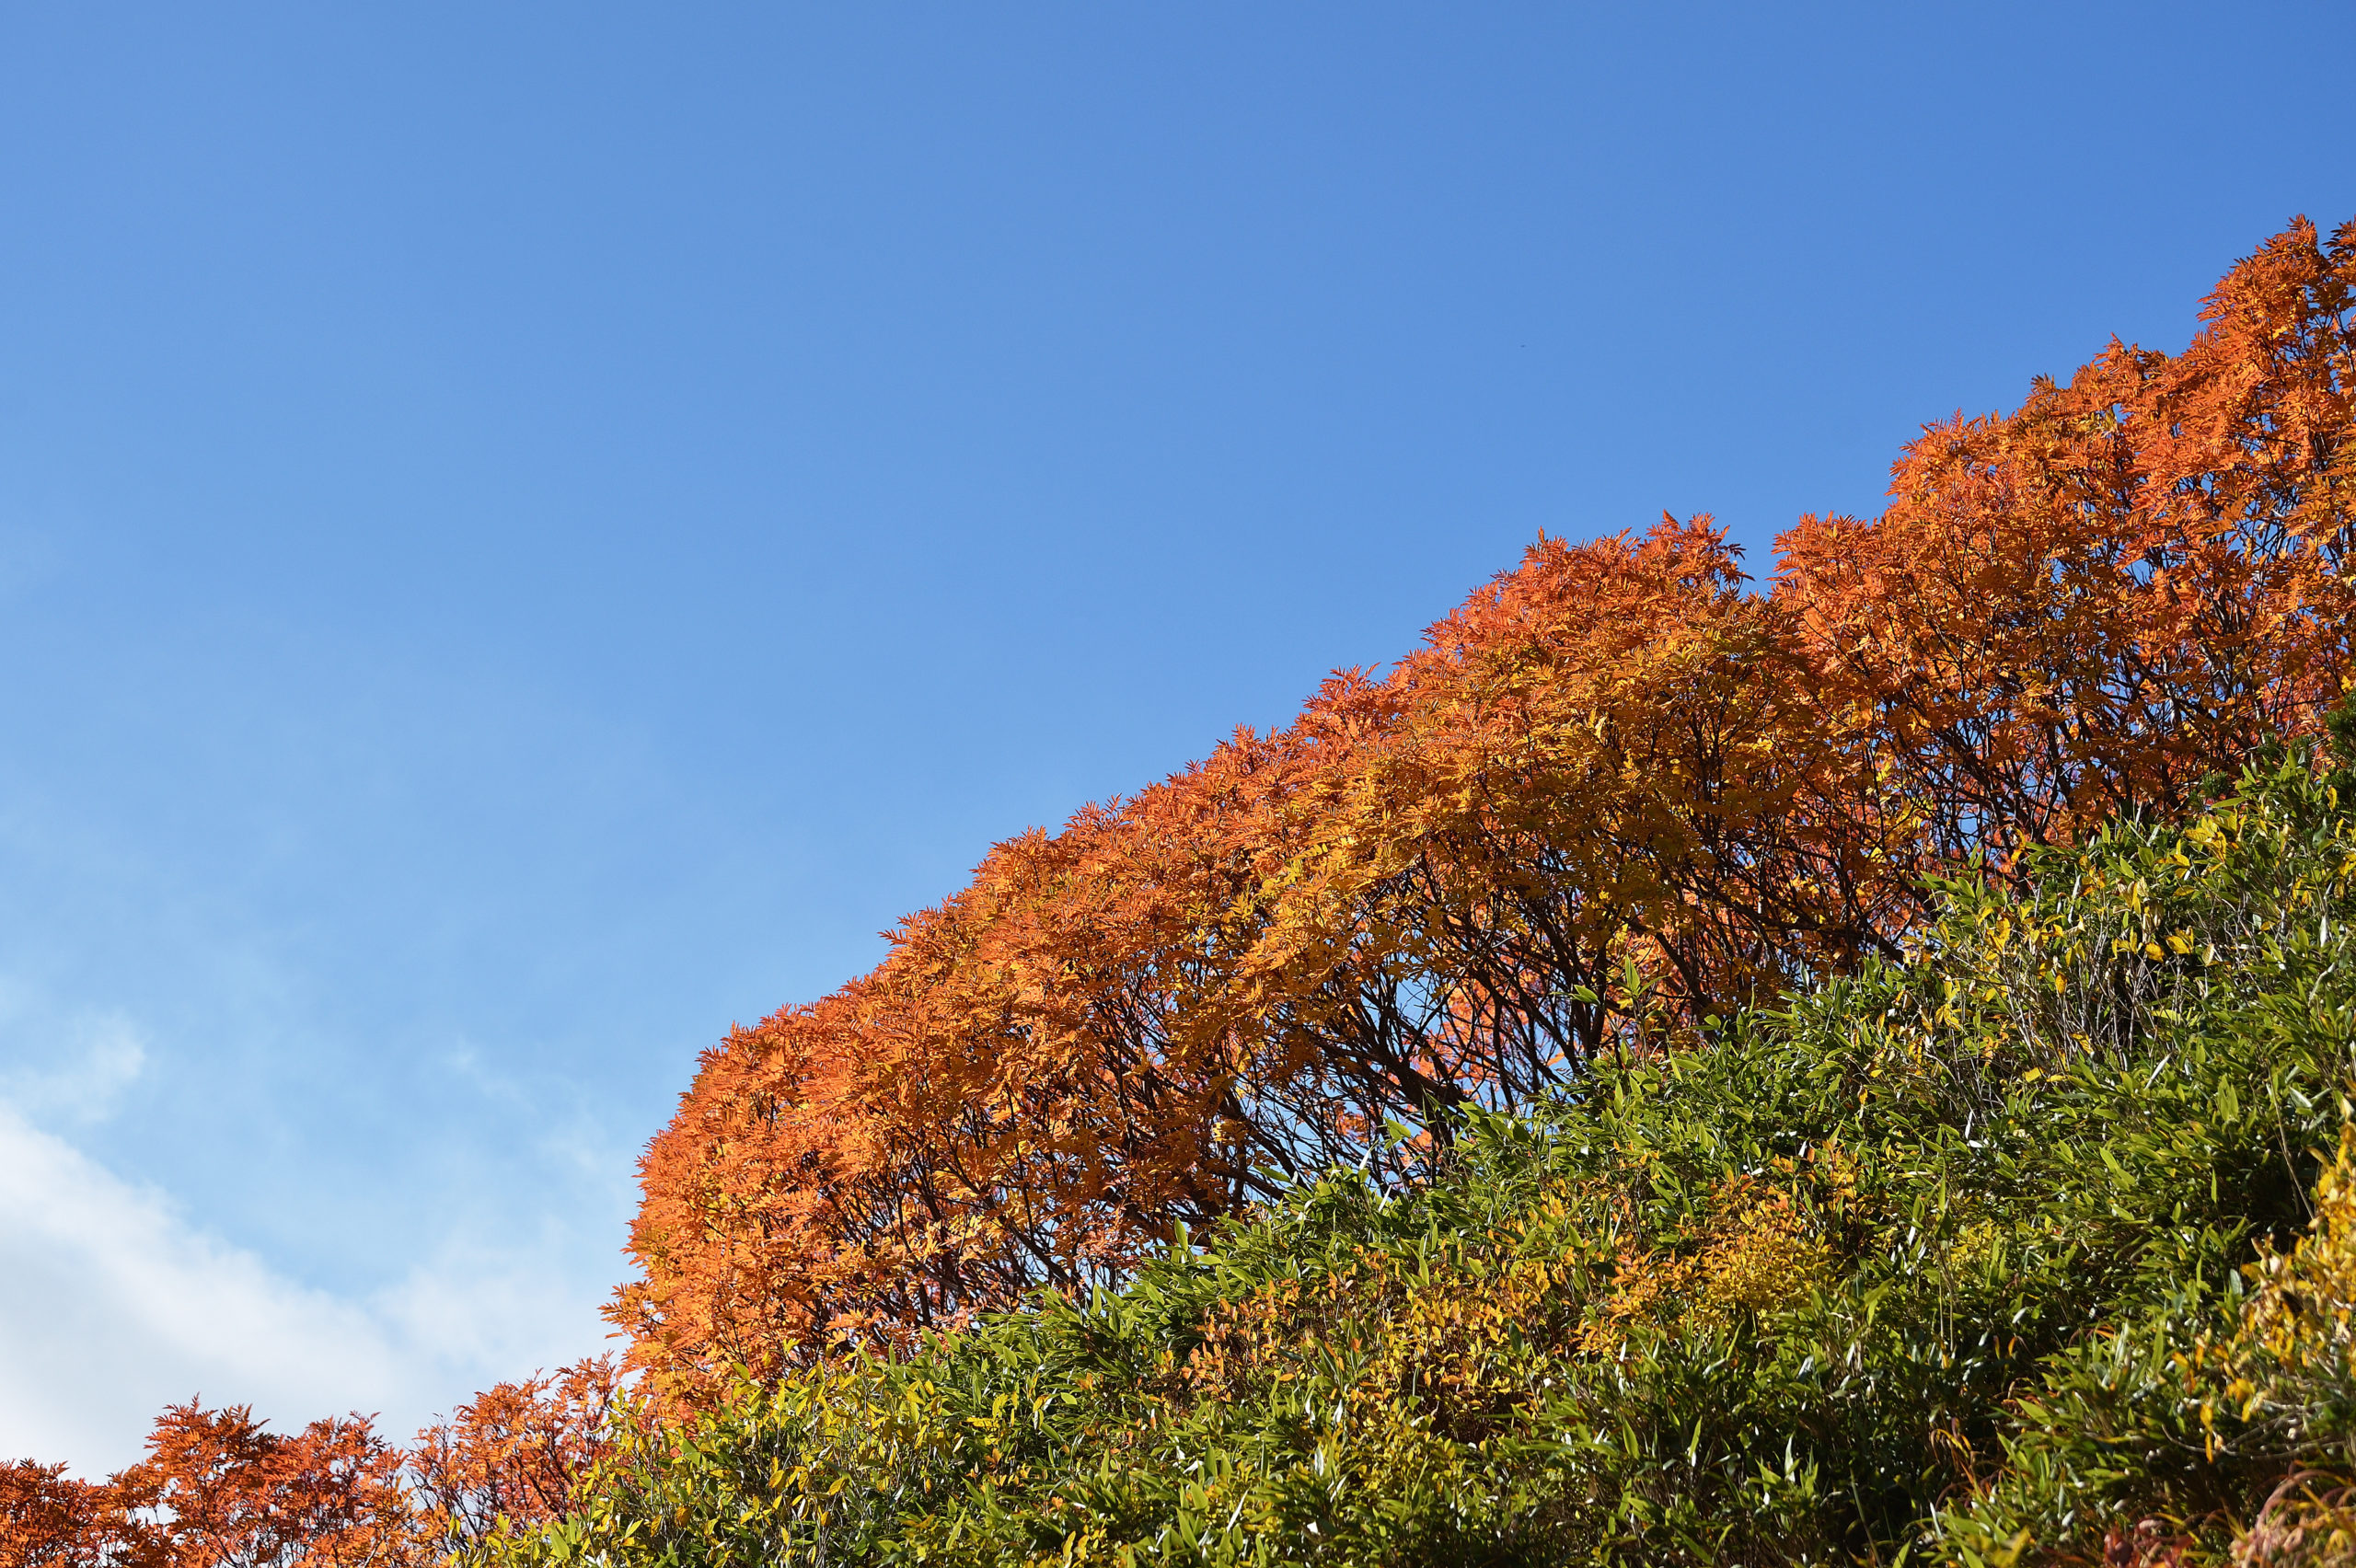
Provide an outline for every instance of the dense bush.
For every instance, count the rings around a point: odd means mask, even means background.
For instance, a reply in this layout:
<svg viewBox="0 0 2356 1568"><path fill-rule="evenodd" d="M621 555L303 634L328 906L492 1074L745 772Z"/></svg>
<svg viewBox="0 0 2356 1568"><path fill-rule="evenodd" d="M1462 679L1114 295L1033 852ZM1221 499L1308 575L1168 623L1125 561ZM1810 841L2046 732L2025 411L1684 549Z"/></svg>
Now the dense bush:
<svg viewBox="0 0 2356 1568"><path fill-rule="evenodd" d="M1526 1115L1467 1111L1446 1173L1404 1194L1340 1173L1188 1242L1120 1288L1055 1297L891 1357L851 1350L777 1385L746 1384L699 1417L623 1440L558 1528L491 1537L485 1563L1231 1562L1634 1562L2314 1561L2350 1548L2341 1489L2356 1472L2350 1309L2356 1297L2356 1148L2347 1137L2356 1025L2356 778L2302 747L2255 765L2218 803L2179 826L2119 821L2078 850L2042 853L2021 890L1960 880L1911 953L1732 1022L1714 1047L1611 1061Z"/></svg>

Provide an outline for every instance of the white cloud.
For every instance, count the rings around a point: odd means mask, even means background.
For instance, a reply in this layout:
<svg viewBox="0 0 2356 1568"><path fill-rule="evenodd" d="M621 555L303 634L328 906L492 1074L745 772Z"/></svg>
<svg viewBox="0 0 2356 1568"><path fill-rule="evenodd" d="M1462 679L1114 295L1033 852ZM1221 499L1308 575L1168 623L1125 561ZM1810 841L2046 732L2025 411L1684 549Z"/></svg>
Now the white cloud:
<svg viewBox="0 0 2356 1568"><path fill-rule="evenodd" d="M100 1475L136 1458L150 1422L162 1406L201 1393L208 1404L249 1403L281 1430L349 1409L381 1413L380 1429L398 1438L490 1383L606 1347L595 1313L601 1293L563 1278L557 1236L490 1248L456 1239L393 1287L363 1301L306 1287L191 1224L163 1193L129 1184L0 1101L0 1458L65 1459L82 1475ZM83 1087L99 1083L128 1067L93 1067Z"/></svg>

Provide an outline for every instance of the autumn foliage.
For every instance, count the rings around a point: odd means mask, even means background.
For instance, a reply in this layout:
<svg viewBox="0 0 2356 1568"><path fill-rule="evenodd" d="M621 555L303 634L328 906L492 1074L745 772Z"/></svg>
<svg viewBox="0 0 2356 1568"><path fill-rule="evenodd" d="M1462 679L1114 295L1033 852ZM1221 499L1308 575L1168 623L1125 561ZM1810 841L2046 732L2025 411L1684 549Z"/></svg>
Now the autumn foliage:
<svg viewBox="0 0 2356 1568"><path fill-rule="evenodd" d="M282 1565L841 1561L837 1545L923 1561L1221 1560L1359 1542L1332 1561L1410 1562L1433 1540L1585 1544L1579 1561L1885 1561L1908 1539L1965 1565L2013 1562L2033 1534L2060 1561L2175 1562L2197 1537L2249 1563L2356 1550L2356 1420L2348 1404L2356 1134L2331 1162L2299 1151L2348 1121L2347 971L2356 581L2356 222L2327 239L2303 220L2230 271L2180 354L2117 344L2008 413L1931 425L1898 461L1879 515L1801 518L1761 583L1706 516L1576 545L1545 536L1388 670L1337 673L1286 728L1239 733L1184 773L994 847L962 891L899 924L883 963L834 994L729 1034L645 1156L630 1282L610 1309L629 1353L488 1389L404 1448L356 1414L276 1434L244 1406L166 1410L140 1462L100 1482L28 1460L0 1468L0 1568L278 1568ZM2337 712L2338 762L2312 737ZM2263 1484L2261 1517L2225 1519Z"/></svg>
<svg viewBox="0 0 2356 1568"><path fill-rule="evenodd" d="M390 1443L362 1415L318 1420L294 1434L276 1434L246 1405L209 1410L194 1400L165 1411L153 1426L144 1458L99 1483L68 1477L61 1466L22 1461L0 1468L0 1568L277 1568L300 1562L336 1568L419 1568L506 1528L529 1528L564 1516L574 1482L628 1419L618 1370L609 1356L491 1389L420 1435L413 1449Z"/></svg>
<svg viewBox="0 0 2356 1568"><path fill-rule="evenodd" d="M2335 710L2332 742L2269 746L2185 821L2114 819L2076 847L2025 852L2007 879L1955 878L1903 961L1877 960L1729 1022L1709 1046L1594 1062L1575 1088L1517 1113L1467 1113L1446 1168L1403 1190L1345 1168L1202 1231L1085 1297L1049 1294L884 1355L844 1353L683 1412L657 1442L618 1446L560 1527L500 1537L464 1568L838 1568L838 1564L1132 1568L2345 1568L2356 1540L2356 705Z"/></svg>
<svg viewBox="0 0 2356 1568"><path fill-rule="evenodd" d="M130 1568L263 1568L301 1561L345 1567L416 1560L415 1529L401 1472L406 1455L385 1443L364 1417L319 1419L293 1435L272 1433L244 1406L208 1410L192 1401L165 1411L150 1436L147 1458L100 1484L66 1479L58 1468L19 1463L6 1470L0 1523L0 1561Z"/></svg>
<svg viewBox="0 0 2356 1568"><path fill-rule="evenodd" d="M460 1407L449 1420L420 1434L411 1459L415 1502L431 1538L445 1544L480 1541L497 1533L502 1523L520 1527L563 1516L574 1487L630 1414L618 1368L611 1357L598 1357L518 1382L502 1383Z"/></svg>
<svg viewBox="0 0 2356 1568"><path fill-rule="evenodd" d="M1182 775L994 847L964 890L901 923L880 966L832 995L735 1031L714 1050L641 1166L645 1196L629 1247L642 1273L613 1307L638 1364L689 1396L734 1366L769 1374L844 1341L885 1342L1009 1303L1037 1284L1076 1288L1126 1270L1185 1224L1226 1215L1337 1161L1403 1178L1445 1159L1456 1107L1524 1105L1600 1055L1640 1056L1698 1036L1738 1009L1903 948L1931 911L1923 878L1980 858L2001 878L2027 847L2073 843L2119 813L2179 813L2268 736L2309 732L2348 679L2356 502L2356 224L2326 239L2302 221L2231 271L2180 354L2113 345L2065 383L2039 381L2014 412L1930 426L1900 459L1880 516L1802 518L1762 589L1705 517L1578 545L1545 537L1388 671L1337 674L1286 729L1238 735Z"/></svg>

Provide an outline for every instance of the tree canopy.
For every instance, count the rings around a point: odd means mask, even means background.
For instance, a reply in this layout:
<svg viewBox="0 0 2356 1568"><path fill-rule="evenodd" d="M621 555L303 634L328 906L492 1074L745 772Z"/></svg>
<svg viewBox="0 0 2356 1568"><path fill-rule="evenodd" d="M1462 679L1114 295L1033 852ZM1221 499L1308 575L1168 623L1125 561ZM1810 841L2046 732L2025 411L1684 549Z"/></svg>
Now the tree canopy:
<svg viewBox="0 0 2356 1568"><path fill-rule="evenodd" d="M1408 1180L1443 1160L1462 1109L1522 1107L1589 1067L1696 1040L1717 1020L1906 949L1934 908L1925 878L1975 865L2007 879L2032 847L2073 844L2122 813L2180 814L2268 737L2311 733L2348 678L2356 502L2356 224L2327 238L2302 220L2232 269L2179 354L2113 345L2065 382L2039 380L2015 411L1931 425L1898 461L1881 515L1805 517L1780 537L1773 576L1754 583L1721 532L1699 517L1579 545L1544 537L1388 670L1338 673L1284 729L1240 732L1186 772L992 848L964 889L901 922L881 965L832 995L737 1029L707 1055L674 1120L649 1147L629 1250L641 1272L613 1305L634 1362L686 1394L740 1366L770 1375L843 1343L881 1343L1011 1304L1039 1285L1077 1291L1118 1276L1168 1240L1339 1162Z"/></svg>

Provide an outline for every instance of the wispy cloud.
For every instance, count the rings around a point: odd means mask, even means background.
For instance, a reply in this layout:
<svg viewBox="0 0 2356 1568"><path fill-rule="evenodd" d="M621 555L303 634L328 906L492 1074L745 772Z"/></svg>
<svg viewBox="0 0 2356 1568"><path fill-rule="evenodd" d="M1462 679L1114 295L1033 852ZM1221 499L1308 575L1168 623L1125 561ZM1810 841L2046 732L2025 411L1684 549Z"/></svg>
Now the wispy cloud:
<svg viewBox="0 0 2356 1568"><path fill-rule="evenodd" d="M9 1105L0 1104L0 1457L67 1460L84 1474L101 1474L134 1458L152 1415L166 1403L202 1394L208 1402L250 1402L283 1429L331 1412L381 1412L383 1427L398 1437L489 1383L602 1348L595 1289L566 1279L553 1264L560 1239L548 1236L490 1248L456 1239L391 1288L357 1300L306 1286L192 1225L165 1193L126 1182Z"/></svg>
<svg viewBox="0 0 2356 1568"><path fill-rule="evenodd" d="M0 1036L7 1039L9 1065L0 1068L0 1099L39 1122L92 1123L105 1119L146 1067L147 1051L143 1032L128 1016L110 1011L82 1012L61 1018L41 1015L26 986L0 981ZM46 1052L30 1048L28 1035L49 1043Z"/></svg>

